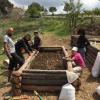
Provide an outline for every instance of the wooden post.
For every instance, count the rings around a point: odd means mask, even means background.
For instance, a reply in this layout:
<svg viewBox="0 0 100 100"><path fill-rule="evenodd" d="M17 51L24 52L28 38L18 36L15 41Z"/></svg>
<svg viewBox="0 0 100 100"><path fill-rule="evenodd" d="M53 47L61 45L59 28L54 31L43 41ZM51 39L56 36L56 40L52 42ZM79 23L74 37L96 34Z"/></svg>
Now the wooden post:
<svg viewBox="0 0 100 100"><path fill-rule="evenodd" d="M30 66L31 62L35 57L38 53L39 52L33 52L32 54L22 66L18 71L14 71L12 74L11 80L12 86L13 95L18 96L20 96L22 91L21 92L21 87L22 83L21 85L22 78L21 74L22 76L22 71Z"/></svg>
<svg viewBox="0 0 100 100"><path fill-rule="evenodd" d="M21 76L12 75L11 79L12 87L12 91L14 96L20 96L21 94Z"/></svg>
<svg viewBox="0 0 100 100"><path fill-rule="evenodd" d="M69 55L64 46L62 46L63 51L65 56L66 57L62 59L64 59L64 63L67 64L63 66L67 66L66 67L68 71L72 71L73 73L73 69L71 61L67 60L70 58Z"/></svg>

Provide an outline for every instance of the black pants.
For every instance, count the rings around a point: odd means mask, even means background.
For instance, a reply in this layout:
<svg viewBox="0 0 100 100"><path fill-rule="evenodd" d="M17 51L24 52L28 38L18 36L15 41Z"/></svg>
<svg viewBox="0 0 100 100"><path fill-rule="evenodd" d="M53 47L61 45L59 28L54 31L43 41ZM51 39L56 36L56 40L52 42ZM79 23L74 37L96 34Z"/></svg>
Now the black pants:
<svg viewBox="0 0 100 100"><path fill-rule="evenodd" d="M34 49L39 50L39 45L32 45L31 47Z"/></svg>
<svg viewBox="0 0 100 100"><path fill-rule="evenodd" d="M22 59L23 59L24 62L25 60L25 59L22 53L19 51L17 52L16 50L17 55Z"/></svg>
<svg viewBox="0 0 100 100"><path fill-rule="evenodd" d="M14 68L18 68L17 67L19 63L19 66L22 66L24 64L24 60L19 56L15 53L13 53L11 54L12 58L10 59L9 68L8 69L13 71Z"/></svg>

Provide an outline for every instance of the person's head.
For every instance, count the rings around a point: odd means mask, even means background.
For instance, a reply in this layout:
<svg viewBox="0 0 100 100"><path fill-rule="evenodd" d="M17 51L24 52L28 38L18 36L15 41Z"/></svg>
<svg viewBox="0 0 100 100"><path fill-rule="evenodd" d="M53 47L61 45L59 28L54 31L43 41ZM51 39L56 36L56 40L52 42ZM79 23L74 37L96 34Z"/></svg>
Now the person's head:
<svg viewBox="0 0 100 100"><path fill-rule="evenodd" d="M26 34L24 37L25 40L30 41L31 39L31 35L30 34Z"/></svg>
<svg viewBox="0 0 100 100"><path fill-rule="evenodd" d="M39 34L39 32L35 31L34 34L34 36L38 36Z"/></svg>
<svg viewBox="0 0 100 100"><path fill-rule="evenodd" d="M11 37L13 33L14 29L11 27L12 28L8 28L6 32L8 36L10 36Z"/></svg>
<svg viewBox="0 0 100 100"><path fill-rule="evenodd" d="M81 36L85 36L85 30L82 28L81 27L78 31L78 34Z"/></svg>
<svg viewBox="0 0 100 100"><path fill-rule="evenodd" d="M73 47L72 50L72 54L73 54L77 53L78 49L77 47Z"/></svg>

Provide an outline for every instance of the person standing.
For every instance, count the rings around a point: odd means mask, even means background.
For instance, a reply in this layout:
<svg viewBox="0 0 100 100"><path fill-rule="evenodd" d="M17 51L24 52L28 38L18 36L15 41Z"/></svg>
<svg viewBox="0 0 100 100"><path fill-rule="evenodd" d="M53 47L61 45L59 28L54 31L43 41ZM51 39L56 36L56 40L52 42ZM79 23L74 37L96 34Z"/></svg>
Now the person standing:
<svg viewBox="0 0 100 100"><path fill-rule="evenodd" d="M32 48L38 50L40 45L41 45L41 39L38 32L34 32L34 42L32 46Z"/></svg>
<svg viewBox="0 0 100 100"><path fill-rule="evenodd" d="M17 54L15 50L15 44L12 39L11 37L12 37L14 29L13 31L13 28L10 28L6 31L6 35L4 37L4 50L6 54L9 59L10 63L9 61L8 74L8 80L9 82L12 72L15 68L16 71L19 63L19 66L22 66L24 63L23 59L20 58Z"/></svg>
<svg viewBox="0 0 100 100"><path fill-rule="evenodd" d="M78 30L78 34L80 35L78 38L77 43L78 51L81 55L82 56L84 61L85 61L85 55L87 51L87 46L91 44L90 43L86 37L85 36L85 30L81 28Z"/></svg>

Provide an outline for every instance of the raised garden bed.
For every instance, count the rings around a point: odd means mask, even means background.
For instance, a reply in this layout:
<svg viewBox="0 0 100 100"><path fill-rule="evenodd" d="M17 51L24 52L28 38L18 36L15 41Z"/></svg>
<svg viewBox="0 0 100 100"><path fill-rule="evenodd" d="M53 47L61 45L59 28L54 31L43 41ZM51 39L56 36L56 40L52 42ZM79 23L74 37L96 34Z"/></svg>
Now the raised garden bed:
<svg viewBox="0 0 100 100"><path fill-rule="evenodd" d="M63 70L65 69L61 66L63 66L62 57L64 56L62 52L63 51L55 51L49 52L51 51L47 51L43 50L45 51L40 51L39 53L33 61L31 65L30 64L30 69L34 69L47 70Z"/></svg>
<svg viewBox="0 0 100 100"><path fill-rule="evenodd" d="M67 79L66 72L67 66L66 59L62 59L65 57L68 57L68 54L65 48L63 47L41 47L39 51L39 52L34 51L32 55L27 60L27 61L18 71L14 72L11 80L12 84L12 87L14 91L15 95L20 95L23 90L23 92L27 91L32 92L35 90L39 92L52 92L59 93L61 89L62 85L66 84L67 83Z"/></svg>

